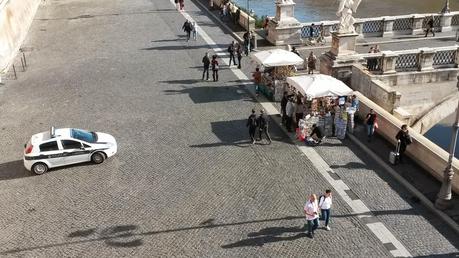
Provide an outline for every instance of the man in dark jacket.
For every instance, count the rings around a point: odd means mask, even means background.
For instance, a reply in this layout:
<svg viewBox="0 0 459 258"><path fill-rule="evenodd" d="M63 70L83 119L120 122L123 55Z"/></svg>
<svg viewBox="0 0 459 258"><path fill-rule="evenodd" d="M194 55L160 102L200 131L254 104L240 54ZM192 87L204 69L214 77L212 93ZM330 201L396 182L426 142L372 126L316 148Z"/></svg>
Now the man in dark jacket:
<svg viewBox="0 0 459 258"><path fill-rule="evenodd" d="M205 73L206 75L207 73L206 80L209 80L209 72L210 62L209 55L210 54L206 53L202 60L204 70L203 71L202 80L204 80Z"/></svg>
<svg viewBox="0 0 459 258"><path fill-rule="evenodd" d="M252 113L249 117L247 121L246 125L249 129L249 134L252 141L252 144L255 144L256 140L255 141L255 136L257 125L257 119L254 108L253 110L252 108Z"/></svg>
<svg viewBox="0 0 459 258"><path fill-rule="evenodd" d="M426 26L426 30L425 37L427 37L429 32L431 32L433 36L434 37L435 37L434 26L434 21L433 16L429 18L428 19Z"/></svg>
<svg viewBox="0 0 459 258"><path fill-rule="evenodd" d="M186 20L182 27L182 28L187 34L187 42L188 42L190 38L191 32L193 30L191 22L190 22L187 20Z"/></svg>
<svg viewBox="0 0 459 258"><path fill-rule="evenodd" d="M261 141L262 139L262 133L264 133L265 134L267 139L269 142L270 145L271 143L271 138L268 131L268 120L264 113L264 110L260 110L260 114L257 120L258 128L259 126L259 139L257 140Z"/></svg>
<svg viewBox="0 0 459 258"><path fill-rule="evenodd" d="M406 123L405 125L402 125L401 130L397 133L396 138L400 145L399 154L399 162L401 162L402 164L403 160L404 152L406 151L406 147L410 144L412 143L412 141L411 137L407 128L407 127Z"/></svg>
<svg viewBox="0 0 459 258"><path fill-rule="evenodd" d="M285 124L286 122L287 116L286 112L286 108L288 101L288 93L286 90L283 95L283 97L281 101L281 107L282 123Z"/></svg>
<svg viewBox="0 0 459 258"><path fill-rule="evenodd" d="M231 66L231 61L233 61L233 64L236 65L237 65L236 62L235 55L234 53L236 49L235 48L235 43L233 40L232 43L228 46L229 58L229 66Z"/></svg>

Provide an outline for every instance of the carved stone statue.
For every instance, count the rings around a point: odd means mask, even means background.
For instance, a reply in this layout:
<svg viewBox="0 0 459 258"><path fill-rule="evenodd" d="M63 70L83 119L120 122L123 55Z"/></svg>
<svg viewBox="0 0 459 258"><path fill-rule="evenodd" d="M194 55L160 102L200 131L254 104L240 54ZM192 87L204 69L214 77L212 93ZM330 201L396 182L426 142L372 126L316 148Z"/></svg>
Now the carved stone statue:
<svg viewBox="0 0 459 258"><path fill-rule="evenodd" d="M292 0L276 0L276 4L286 4L291 3L294 1Z"/></svg>
<svg viewBox="0 0 459 258"><path fill-rule="evenodd" d="M359 5L362 0L340 0L338 10L336 14L340 19L339 20L339 24L338 33L342 34L355 33L355 31L354 24L355 20L353 16L353 13L355 13Z"/></svg>

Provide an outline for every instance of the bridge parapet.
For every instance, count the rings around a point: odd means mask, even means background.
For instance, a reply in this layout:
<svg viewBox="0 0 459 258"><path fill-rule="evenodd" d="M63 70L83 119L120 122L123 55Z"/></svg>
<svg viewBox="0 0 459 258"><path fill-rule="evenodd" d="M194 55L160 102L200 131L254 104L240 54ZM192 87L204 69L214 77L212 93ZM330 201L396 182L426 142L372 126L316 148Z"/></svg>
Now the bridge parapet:
<svg viewBox="0 0 459 258"><path fill-rule="evenodd" d="M392 74L398 72L426 71L430 70L448 68L456 68L459 64L459 46L454 46L431 48L424 48L396 51L383 51L379 53L373 53L357 54L352 57L364 64L372 60L376 60L378 64L372 72L374 74Z"/></svg>
<svg viewBox="0 0 459 258"><path fill-rule="evenodd" d="M415 14L392 16L386 16L371 18L358 18L354 24L356 32L361 37L389 37L395 35L414 35L424 33L427 26L427 22L430 17L433 17L434 23L434 31L441 32L446 32L459 29L459 11L447 13L433 13ZM320 21L314 22L302 23L301 36L303 38L317 37L321 35L325 37L331 37L331 32L336 31L338 26L338 21Z"/></svg>

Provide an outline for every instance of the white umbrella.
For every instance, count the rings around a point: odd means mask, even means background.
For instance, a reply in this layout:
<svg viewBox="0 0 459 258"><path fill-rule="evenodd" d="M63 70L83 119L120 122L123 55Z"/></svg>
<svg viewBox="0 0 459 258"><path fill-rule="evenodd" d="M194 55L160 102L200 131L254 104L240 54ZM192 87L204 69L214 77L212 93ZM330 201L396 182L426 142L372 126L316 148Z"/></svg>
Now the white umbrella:
<svg viewBox="0 0 459 258"><path fill-rule="evenodd" d="M253 59L257 62L261 64L266 67L288 66L289 65L303 65L304 60L296 54L282 49L273 49L269 50L257 52L252 55Z"/></svg>
<svg viewBox="0 0 459 258"><path fill-rule="evenodd" d="M308 75L291 77L287 77L287 83L294 87L302 94L309 97L314 98L324 97L328 96L333 97L343 96L347 96L353 93L353 90L341 81L333 77L327 75L319 74L312 75Z"/></svg>

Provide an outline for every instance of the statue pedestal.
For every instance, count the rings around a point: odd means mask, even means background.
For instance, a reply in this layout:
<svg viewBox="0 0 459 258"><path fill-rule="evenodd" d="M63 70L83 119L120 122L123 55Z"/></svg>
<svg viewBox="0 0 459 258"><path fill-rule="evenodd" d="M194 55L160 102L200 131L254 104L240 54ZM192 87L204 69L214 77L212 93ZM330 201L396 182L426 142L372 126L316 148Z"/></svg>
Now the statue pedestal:
<svg viewBox="0 0 459 258"><path fill-rule="evenodd" d="M333 31L332 36L332 43L330 52L334 55L336 56L354 54L357 52L355 50L356 46L356 39L359 35L357 33L349 34L339 34Z"/></svg>
<svg viewBox="0 0 459 258"><path fill-rule="evenodd" d="M341 34L334 32L332 35L332 44L331 49L327 52L320 56L320 73L332 76L345 82L349 79L352 72L352 64L358 61L354 55L358 53L355 51L356 45L357 33L347 34Z"/></svg>
<svg viewBox="0 0 459 258"><path fill-rule="evenodd" d="M276 3L276 14L275 18L271 20L268 24L268 33L267 40L271 43L275 45L296 44L302 44L301 35L301 30L302 26L300 22L294 17L294 8L295 4L292 0L291 2Z"/></svg>

